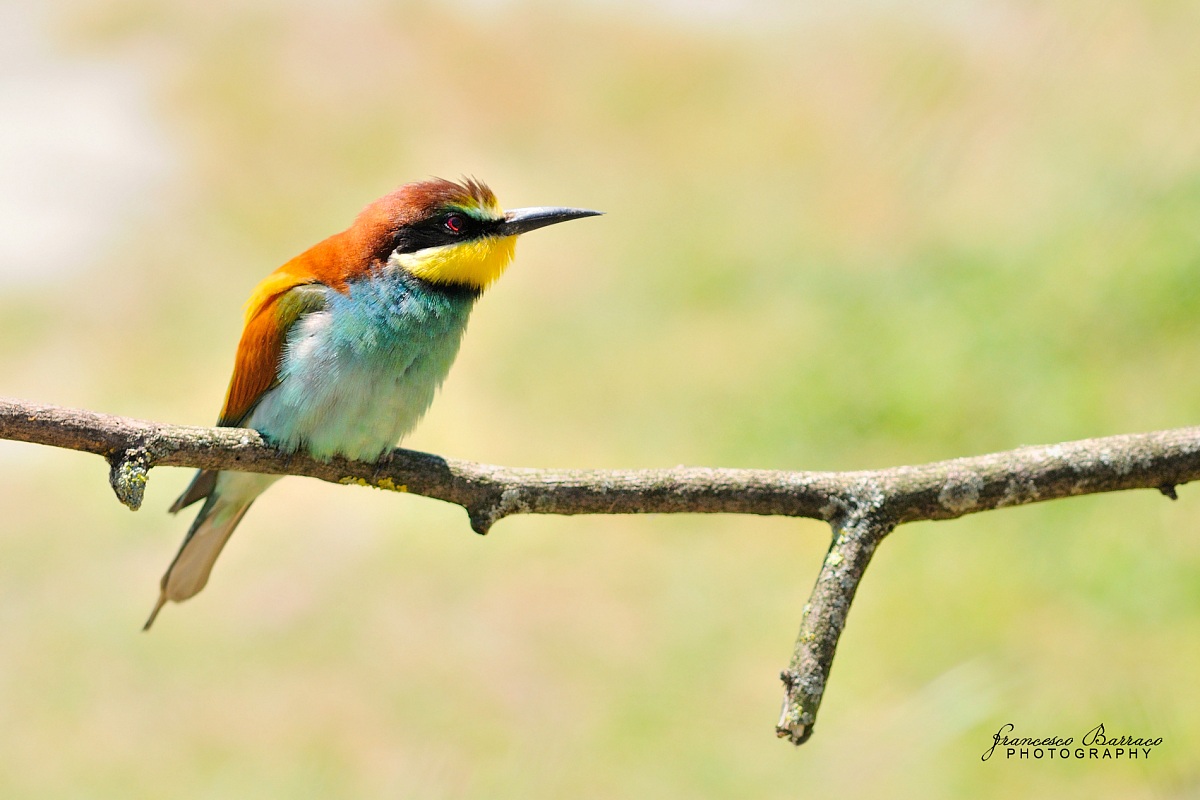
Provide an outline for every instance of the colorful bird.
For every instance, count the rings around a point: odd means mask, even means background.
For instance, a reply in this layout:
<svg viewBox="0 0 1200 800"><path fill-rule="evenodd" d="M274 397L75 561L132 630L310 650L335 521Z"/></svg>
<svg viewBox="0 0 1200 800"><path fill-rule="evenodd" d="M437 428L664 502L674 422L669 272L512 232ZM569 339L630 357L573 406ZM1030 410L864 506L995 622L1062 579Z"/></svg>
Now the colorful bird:
<svg viewBox="0 0 1200 800"><path fill-rule="evenodd" d="M424 415L457 354L470 311L482 292L502 274L514 256L516 236L551 224L601 213L584 209L540 207L502 211L492 191L476 179L460 183L435 179L406 185L367 206L348 229L325 240L283 265L256 287L247 304L245 324L225 402L217 426L254 428L281 451L304 451L321 460L337 455L373 462L389 451ZM161 582L160 596L144 628L148 630L167 601L182 602L202 590L223 547L255 499L280 476L202 469L169 510L174 513L202 499L203 505Z"/></svg>

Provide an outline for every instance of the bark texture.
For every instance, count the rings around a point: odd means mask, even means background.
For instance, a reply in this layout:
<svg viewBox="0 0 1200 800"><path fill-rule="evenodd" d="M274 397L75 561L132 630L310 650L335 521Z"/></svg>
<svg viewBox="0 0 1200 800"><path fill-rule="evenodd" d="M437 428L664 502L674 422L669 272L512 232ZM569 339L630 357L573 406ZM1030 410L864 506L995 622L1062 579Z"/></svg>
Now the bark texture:
<svg viewBox="0 0 1200 800"><path fill-rule="evenodd" d="M552 470L485 465L398 448L375 464L336 459L326 462L274 450L255 430L179 426L0 398L0 438L73 449L102 455L110 465L110 483L119 500L135 511L141 504L150 469L159 465L295 475L423 495L463 506L476 533L486 534L499 519L515 514L735 513L816 518L831 524L834 538L803 616L791 663L781 675L786 692L776 734L799 745L810 738L840 635L864 571L879 542L898 525L910 521L950 519L981 511L1086 494L1134 489L1156 489L1174 499L1176 486L1200 478L1200 428L1194 427L1021 448L994 454L871 471L813 472L687 467L651 470Z"/></svg>

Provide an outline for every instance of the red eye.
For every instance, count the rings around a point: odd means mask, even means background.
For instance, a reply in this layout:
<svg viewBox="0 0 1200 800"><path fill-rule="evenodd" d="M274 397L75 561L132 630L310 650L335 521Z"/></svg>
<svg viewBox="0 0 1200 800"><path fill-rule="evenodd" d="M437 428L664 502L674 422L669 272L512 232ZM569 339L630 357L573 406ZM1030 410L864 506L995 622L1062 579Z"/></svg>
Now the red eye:
<svg viewBox="0 0 1200 800"><path fill-rule="evenodd" d="M444 220L444 226L450 231L454 233L461 233L464 226L464 220L462 216L455 214L451 214Z"/></svg>

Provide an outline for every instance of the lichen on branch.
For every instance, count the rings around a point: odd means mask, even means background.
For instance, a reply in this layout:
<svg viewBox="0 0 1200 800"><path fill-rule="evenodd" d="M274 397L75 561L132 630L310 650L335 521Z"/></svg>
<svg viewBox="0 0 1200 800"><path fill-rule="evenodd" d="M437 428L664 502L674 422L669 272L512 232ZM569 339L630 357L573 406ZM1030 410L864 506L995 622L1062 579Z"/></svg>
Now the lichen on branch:
<svg viewBox="0 0 1200 800"><path fill-rule="evenodd" d="M505 467L450 459L398 448L374 464L337 458L327 461L277 451L254 430L179 426L0 398L0 438L67 448L101 455L110 463L110 482L119 500L134 510L140 506L150 470L158 465L307 476L339 484L356 484L426 496L463 506L473 530L485 535L497 521L514 514L732 513L817 518L832 525L833 540L802 619L791 663L782 674L786 694L776 734L799 745L810 738L840 636L864 571L879 542L898 525L912 521L950 519L977 512L1080 495L1134 489L1156 489L1174 500L1176 487L1200 478L1200 428L1194 427L1022 448L980 456L870 471L814 472L690 467L644 470L561 470Z"/></svg>

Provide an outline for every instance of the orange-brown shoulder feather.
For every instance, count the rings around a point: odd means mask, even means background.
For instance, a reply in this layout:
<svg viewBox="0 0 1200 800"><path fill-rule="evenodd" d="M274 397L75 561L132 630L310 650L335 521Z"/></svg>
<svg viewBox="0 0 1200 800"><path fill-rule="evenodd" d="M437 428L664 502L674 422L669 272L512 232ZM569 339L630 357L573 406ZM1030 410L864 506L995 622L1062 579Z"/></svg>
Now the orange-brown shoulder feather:
<svg viewBox="0 0 1200 800"><path fill-rule="evenodd" d="M354 227L326 239L280 267L257 286L246 305L245 325L235 359L234 369L218 425L235 426L242 424L264 393L274 384L288 329L303 315L320 307L319 296L311 292L298 294L297 289L308 285L319 284L344 292L350 279L370 266L372 250L359 230Z"/></svg>
<svg viewBox="0 0 1200 800"><path fill-rule="evenodd" d="M297 320L298 315L289 320L278 312L284 297L297 287L312 283L298 276L274 273L259 285L248 304L246 324L238 346L233 373L218 424L222 426L236 426L242 423L262 395L274 382L288 327Z"/></svg>

